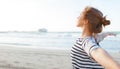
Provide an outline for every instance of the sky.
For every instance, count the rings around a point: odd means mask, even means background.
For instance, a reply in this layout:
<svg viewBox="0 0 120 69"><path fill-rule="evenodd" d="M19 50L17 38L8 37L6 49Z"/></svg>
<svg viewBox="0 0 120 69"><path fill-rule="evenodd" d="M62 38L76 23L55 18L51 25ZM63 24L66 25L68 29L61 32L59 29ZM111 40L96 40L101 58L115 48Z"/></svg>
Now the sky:
<svg viewBox="0 0 120 69"><path fill-rule="evenodd" d="M91 6L97 8L102 11L105 16L106 16L108 17L106 18L111 20L111 25L106 27L105 26L105 31L120 31L120 6L120 0L85 0L0 0L0 31L38 31L38 29L43 28L45 28L49 30L47 31L52 31L56 32L61 31L81 31L80 28L76 27L77 19L77 18L80 14L83 9L87 6Z"/></svg>

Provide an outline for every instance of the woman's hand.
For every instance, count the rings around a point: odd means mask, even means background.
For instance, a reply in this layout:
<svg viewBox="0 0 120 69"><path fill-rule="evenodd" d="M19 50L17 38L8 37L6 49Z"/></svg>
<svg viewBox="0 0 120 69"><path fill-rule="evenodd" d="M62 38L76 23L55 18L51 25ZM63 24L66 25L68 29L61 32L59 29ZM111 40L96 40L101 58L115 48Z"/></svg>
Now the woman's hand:
<svg viewBox="0 0 120 69"><path fill-rule="evenodd" d="M108 33L104 33L104 38L108 36L116 36L116 34L111 32L106 32Z"/></svg>

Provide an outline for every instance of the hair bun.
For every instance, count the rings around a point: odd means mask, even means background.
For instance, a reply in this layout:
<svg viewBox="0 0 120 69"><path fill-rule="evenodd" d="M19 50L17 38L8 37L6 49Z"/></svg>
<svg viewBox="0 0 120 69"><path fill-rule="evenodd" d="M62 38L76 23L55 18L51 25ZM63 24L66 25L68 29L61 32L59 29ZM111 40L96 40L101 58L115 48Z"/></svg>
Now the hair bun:
<svg viewBox="0 0 120 69"><path fill-rule="evenodd" d="M106 15L104 18L103 16L102 23L104 26L109 25L110 25L110 20L106 20Z"/></svg>

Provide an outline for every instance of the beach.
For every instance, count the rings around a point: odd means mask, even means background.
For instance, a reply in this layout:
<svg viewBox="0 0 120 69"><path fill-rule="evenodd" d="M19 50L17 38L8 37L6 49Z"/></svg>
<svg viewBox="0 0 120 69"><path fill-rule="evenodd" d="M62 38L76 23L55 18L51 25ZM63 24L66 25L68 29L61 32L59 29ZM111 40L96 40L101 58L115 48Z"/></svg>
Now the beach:
<svg viewBox="0 0 120 69"><path fill-rule="evenodd" d="M51 49L35 48L24 47L20 46L9 46L1 44L0 47L0 69L71 69L71 63L70 59L69 50L65 50Z"/></svg>
<svg viewBox="0 0 120 69"><path fill-rule="evenodd" d="M25 47L19 46L15 46L11 45L13 46L2 44L0 44L0 69L72 69L71 62L70 54L70 50L55 49L35 48ZM114 58L114 59L120 63L120 53L111 53L111 54Z"/></svg>

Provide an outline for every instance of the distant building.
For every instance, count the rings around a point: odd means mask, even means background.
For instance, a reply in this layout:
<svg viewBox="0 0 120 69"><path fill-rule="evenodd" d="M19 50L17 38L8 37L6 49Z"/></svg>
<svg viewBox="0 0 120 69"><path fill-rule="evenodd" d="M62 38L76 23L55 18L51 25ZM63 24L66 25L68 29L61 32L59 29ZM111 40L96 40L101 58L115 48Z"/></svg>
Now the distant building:
<svg viewBox="0 0 120 69"><path fill-rule="evenodd" d="M41 32L49 32L46 30L48 29L42 28L37 31Z"/></svg>

